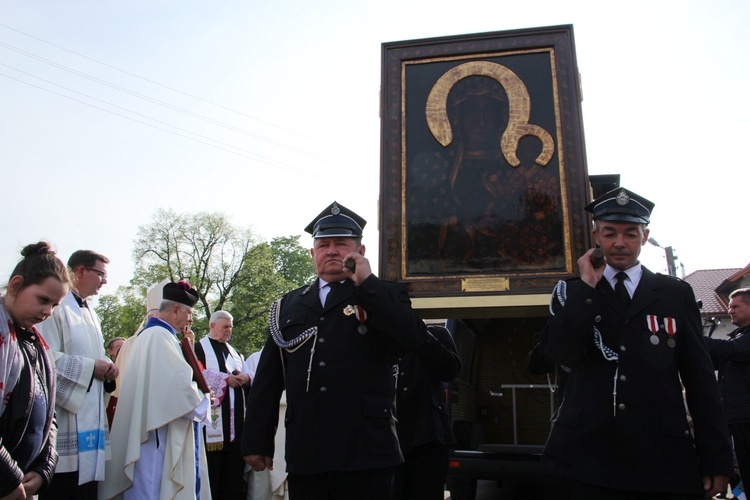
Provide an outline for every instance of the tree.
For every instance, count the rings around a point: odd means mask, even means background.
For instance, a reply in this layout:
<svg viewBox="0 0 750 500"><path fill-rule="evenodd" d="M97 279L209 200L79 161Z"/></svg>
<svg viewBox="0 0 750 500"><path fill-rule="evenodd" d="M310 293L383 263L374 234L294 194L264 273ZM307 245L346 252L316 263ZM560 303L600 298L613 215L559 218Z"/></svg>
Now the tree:
<svg viewBox="0 0 750 500"><path fill-rule="evenodd" d="M206 212L180 214L168 209L158 209L150 223L139 227L134 244L133 256L136 266L131 286L119 288L116 297L102 296L98 310L112 332L121 332L132 328L134 322L129 318L139 316L136 328L145 314L145 290L153 284L167 278L173 281L187 278L199 293L198 313L194 317L193 329L199 339L208 333L210 315L216 310L226 310L234 316L232 345L245 356L260 349L268 335L268 312L272 302L291 290L315 279L314 265L308 250L299 245L299 236L276 237L269 242L258 242L250 229L233 226L226 215ZM137 315L131 310L137 302L140 306ZM117 327L116 322L124 322L123 326ZM133 334L134 328L126 336Z"/></svg>
<svg viewBox="0 0 750 500"><path fill-rule="evenodd" d="M299 236L277 237L269 243L263 243L254 247L241 274L239 282L232 295L227 308L234 318L233 345L246 356L262 347L268 334L268 315L271 304L284 294L309 282L315 277L314 265L310 253L298 243Z"/></svg>
<svg viewBox="0 0 750 500"><path fill-rule="evenodd" d="M100 319L105 343L111 338L120 337L131 337L141 325L145 317L146 311L145 291L136 286L119 286L114 294L100 295L96 311Z"/></svg>
<svg viewBox="0 0 750 500"><path fill-rule="evenodd" d="M145 288L166 278L171 280L188 279L199 293L199 308L207 318L216 310L223 309L226 301L236 285L249 253L256 243L251 229L233 226L226 215L219 213L200 212L193 214L178 214L170 209L157 209L150 224L139 227L134 245L133 256L136 266L136 273L132 283Z"/></svg>
<svg viewBox="0 0 750 500"><path fill-rule="evenodd" d="M275 266L276 272L281 274L286 281L293 285L300 286L311 281L316 278L316 274L310 251L300 245L299 240L300 236L276 237L270 242L270 246Z"/></svg>
<svg viewBox="0 0 750 500"><path fill-rule="evenodd" d="M268 332L268 311L272 303L284 289L285 282L281 276L275 273L274 266L274 260L268 243L263 243L254 247L248 259L248 264L243 270L241 277L241 285L236 287L227 308L234 318L234 328L232 336L232 342L236 349L246 356L262 347Z"/></svg>

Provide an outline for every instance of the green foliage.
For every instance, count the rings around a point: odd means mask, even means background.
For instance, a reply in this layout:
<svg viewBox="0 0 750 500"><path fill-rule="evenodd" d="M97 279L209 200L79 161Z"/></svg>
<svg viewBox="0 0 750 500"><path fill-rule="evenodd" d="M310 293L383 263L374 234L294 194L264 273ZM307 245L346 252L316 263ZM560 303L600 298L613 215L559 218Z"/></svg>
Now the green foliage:
<svg viewBox="0 0 750 500"><path fill-rule="evenodd" d="M105 343L111 338L120 337L129 337L134 334L141 325L146 315L145 291L133 286L120 286L113 294L100 295L96 311L101 321L101 325Z"/></svg>
<svg viewBox="0 0 750 500"><path fill-rule="evenodd" d="M290 291L312 281L316 276L309 250L300 245L298 236L277 237L268 242L258 242L249 228L235 227L224 214L203 212L180 214L168 209L160 209L155 212L151 223L139 227L134 243L133 255L136 267L130 286L119 288L113 295L101 295L97 308L106 340L118 336L129 337L140 326L146 312L146 291L149 286L166 278L173 280L188 279L200 294L192 327L197 339L207 335L209 330L208 319L215 310L226 310L234 316L234 326L231 344L245 357L261 348L268 335L268 312L273 301Z"/></svg>
<svg viewBox="0 0 750 500"><path fill-rule="evenodd" d="M139 227L134 245L133 256L137 268L132 283L145 288L166 278L175 281L186 278L198 291L200 299L196 309L201 312L204 320L208 318L214 310L222 309L233 288L244 265L248 254L256 242L250 229L233 226L226 215L219 213L200 212L192 214L178 214L170 209L157 209L151 224Z"/></svg>
<svg viewBox="0 0 750 500"><path fill-rule="evenodd" d="M275 237L270 243L271 250L274 260L274 265L277 272L289 283L300 285L311 282L317 277L309 249L303 248L299 242L299 236Z"/></svg>
<svg viewBox="0 0 750 500"><path fill-rule="evenodd" d="M268 315L271 304L284 294L307 283L315 277L314 266L310 254L298 244L298 236L274 238L270 243L262 243L255 246L248 257L248 261L240 276L240 285L236 287L226 309L234 316L233 346L246 356L262 347L268 335Z"/></svg>

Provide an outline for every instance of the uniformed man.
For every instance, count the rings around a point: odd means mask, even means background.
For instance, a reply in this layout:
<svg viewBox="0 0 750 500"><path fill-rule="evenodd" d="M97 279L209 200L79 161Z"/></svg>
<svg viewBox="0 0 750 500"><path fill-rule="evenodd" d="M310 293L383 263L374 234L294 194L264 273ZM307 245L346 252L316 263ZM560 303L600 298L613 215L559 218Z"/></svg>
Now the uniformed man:
<svg viewBox="0 0 750 500"><path fill-rule="evenodd" d="M304 229L315 238L311 252L318 277L312 284L289 293L271 306L270 335L263 350L249 396L242 449L246 461L257 471L272 467L280 395L286 386L287 393L286 430L286 458L290 499L385 499L391 496L395 469L403 460L396 434L394 364L397 356L415 348L422 323L413 310L405 287L378 279L372 272L361 241L365 219L334 201Z"/></svg>
<svg viewBox="0 0 750 500"><path fill-rule="evenodd" d="M440 325L430 325L425 327L417 350L399 358L397 383L398 435L405 462L396 471L394 500L443 500L444 488L448 466L449 447L456 444L447 404L445 386L457 377L462 367L455 344L449 330Z"/></svg>
<svg viewBox="0 0 750 500"><path fill-rule="evenodd" d="M605 265L596 266L590 249L578 261L580 278L560 282L553 292L549 336L550 352L555 361L571 369L561 404L544 451L544 461L564 476L573 499L698 499L724 492L733 470L730 442L712 364L703 340L699 312L692 288L679 279L652 273L640 264L638 257L649 236L648 224L654 203L626 189L618 188L599 197L586 207L594 219L593 239L604 252Z"/></svg>

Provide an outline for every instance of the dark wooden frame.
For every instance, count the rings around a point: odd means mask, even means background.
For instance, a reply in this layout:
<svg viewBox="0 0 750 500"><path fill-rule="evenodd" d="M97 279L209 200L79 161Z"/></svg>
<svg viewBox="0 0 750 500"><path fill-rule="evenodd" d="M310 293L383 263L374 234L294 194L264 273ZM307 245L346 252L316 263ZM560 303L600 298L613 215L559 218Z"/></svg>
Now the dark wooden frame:
<svg viewBox="0 0 750 500"><path fill-rule="evenodd" d="M574 276L576 259L590 247L589 223L583 208L590 198L580 104L581 98L571 25L386 43L382 47L381 127L380 266L379 275L385 279L407 283L413 297L491 295L548 293L556 281ZM525 244L516 257L498 250L498 263L492 267L494 246L482 255L474 252L474 229L456 233L461 240L461 257L449 248L444 252L451 256L449 265L443 266L442 256L410 260L409 235L415 250L417 229L411 233L407 217L418 212L429 213L429 209L416 205L425 201L407 202L407 185L411 200L424 200L417 191L421 185L410 172L408 161L416 165L417 152L436 156L444 154L436 134L441 132L436 124L442 123L450 129L446 104L450 92L459 81L491 75L506 91L510 109L504 130L511 130L509 116L518 116L518 102L527 102L526 125L517 126L515 147L503 148L503 160L513 169L513 152L519 152L521 138L529 136L538 138L533 155L538 165L546 154L545 174L559 191L554 210L554 234L560 234L562 240L551 257L526 258L532 245ZM440 229L439 253L445 250L443 233L453 236L453 226L446 222ZM502 234L485 230L482 237L493 245ZM446 159L441 166L454 177L461 167L444 167L454 160ZM525 87L527 100L518 100L517 87ZM525 233L519 232L517 238L533 233L530 222ZM411 224L413 228L427 227L434 232L436 224L421 226ZM520 227L525 219L520 218L513 227ZM431 238L421 250L428 252ZM536 165L524 167L530 172ZM503 79L505 74L516 80Z"/></svg>

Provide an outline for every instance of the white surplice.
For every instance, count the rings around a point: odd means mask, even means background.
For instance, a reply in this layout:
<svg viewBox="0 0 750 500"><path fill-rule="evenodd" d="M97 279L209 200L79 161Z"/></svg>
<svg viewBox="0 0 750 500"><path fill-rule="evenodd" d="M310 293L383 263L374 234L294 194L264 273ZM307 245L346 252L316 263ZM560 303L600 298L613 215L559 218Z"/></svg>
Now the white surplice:
<svg viewBox="0 0 750 500"><path fill-rule="evenodd" d="M200 480L201 500L211 499L204 447L195 423L204 419L210 402L192 380L192 370L184 358L179 344L170 325L160 320L151 320L153 325L143 330L132 344L119 392L118 404L112 427L112 459L107 462L107 480L99 486L99 498L180 499L195 499L195 481ZM196 470L196 450L200 459L200 476Z"/></svg>
<svg viewBox="0 0 750 500"><path fill-rule="evenodd" d="M59 456L56 473L79 471L79 485L92 481L102 481L105 477L105 459L109 458L108 428L105 413L103 381L93 378L96 359L106 359L99 319L91 307L80 307L73 293L69 292L47 320L36 326L49 346L57 374L56 407L58 431L56 448Z"/></svg>

